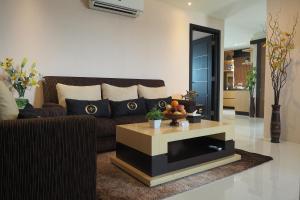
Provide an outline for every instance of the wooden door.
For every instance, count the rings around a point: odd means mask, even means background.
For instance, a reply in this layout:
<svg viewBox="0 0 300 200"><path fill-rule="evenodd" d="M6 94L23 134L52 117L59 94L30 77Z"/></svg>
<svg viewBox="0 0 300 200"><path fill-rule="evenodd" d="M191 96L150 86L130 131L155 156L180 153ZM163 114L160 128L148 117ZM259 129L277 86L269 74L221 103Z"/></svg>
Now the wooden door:
<svg viewBox="0 0 300 200"><path fill-rule="evenodd" d="M192 80L192 87L191 89L195 91L199 94L196 100L196 104L202 104L204 108L203 115L205 119L211 119L212 117L211 108L212 96L212 35L204 38L199 39L192 42L192 65L191 70Z"/></svg>

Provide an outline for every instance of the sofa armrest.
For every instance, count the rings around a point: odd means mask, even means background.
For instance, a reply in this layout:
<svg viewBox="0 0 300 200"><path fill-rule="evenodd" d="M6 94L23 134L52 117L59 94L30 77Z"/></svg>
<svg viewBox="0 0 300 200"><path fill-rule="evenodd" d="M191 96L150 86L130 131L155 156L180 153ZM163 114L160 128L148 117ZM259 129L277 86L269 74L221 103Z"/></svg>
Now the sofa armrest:
<svg viewBox="0 0 300 200"><path fill-rule="evenodd" d="M47 200L59 199L86 200L95 200L96 196L96 147L95 124L95 118L87 116L68 116L64 117L30 119L18 120L0 121L0 185L0 195L2 200L11 199L27 199L36 200L40 199Z"/></svg>

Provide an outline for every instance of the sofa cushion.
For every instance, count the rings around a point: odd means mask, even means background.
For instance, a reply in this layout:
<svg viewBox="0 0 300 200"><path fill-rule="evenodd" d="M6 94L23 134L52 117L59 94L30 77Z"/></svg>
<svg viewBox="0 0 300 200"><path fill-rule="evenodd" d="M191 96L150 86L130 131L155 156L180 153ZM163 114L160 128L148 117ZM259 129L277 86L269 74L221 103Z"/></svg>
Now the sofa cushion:
<svg viewBox="0 0 300 200"><path fill-rule="evenodd" d="M109 117L111 116L110 105L109 100L105 99L107 100L90 101L82 100L66 99L67 111L68 115L91 115L97 117Z"/></svg>
<svg viewBox="0 0 300 200"><path fill-rule="evenodd" d="M108 99L112 101L123 101L131 99L136 99L138 98L137 87L136 85L128 87L120 87L114 86L107 84L102 84L102 89L103 99Z"/></svg>
<svg viewBox="0 0 300 200"><path fill-rule="evenodd" d="M145 116L146 115L137 115L133 116L123 116L114 118L114 120L117 125L130 124L135 123L139 123L146 122L147 120Z"/></svg>
<svg viewBox="0 0 300 200"><path fill-rule="evenodd" d="M161 109L159 110L163 111L165 110L167 105L172 103L172 97L168 97L168 98L151 99L145 99L147 110L148 111L149 111L154 108Z"/></svg>
<svg viewBox="0 0 300 200"><path fill-rule="evenodd" d="M115 136L116 132L116 123L113 119L109 118L96 118L96 135L98 138L110 136Z"/></svg>
<svg viewBox="0 0 300 200"><path fill-rule="evenodd" d="M0 83L0 120L12 120L17 119L19 112L16 102L12 94L6 86L1 80Z"/></svg>
<svg viewBox="0 0 300 200"><path fill-rule="evenodd" d="M86 86L76 86L66 85L58 83L56 86L57 91L58 99L59 104L65 108L66 108L66 104L65 99L88 100L94 101L98 100L101 100L101 87L100 85Z"/></svg>
<svg viewBox="0 0 300 200"><path fill-rule="evenodd" d="M169 97L167 95L166 88L165 86L161 87L147 87L142 85L138 85L138 93L139 97L142 97L146 99L152 99L165 98Z"/></svg>
<svg viewBox="0 0 300 200"><path fill-rule="evenodd" d="M146 109L145 100L142 98L138 99L135 99L123 101L112 101L110 102L111 106L112 114L113 117L127 116L132 115L145 115L146 113Z"/></svg>
<svg viewBox="0 0 300 200"><path fill-rule="evenodd" d="M36 109L41 117L54 117L63 116L67 115L66 111L67 110L58 104L50 103L46 103L48 104L44 104L42 108L37 109L36 107Z"/></svg>

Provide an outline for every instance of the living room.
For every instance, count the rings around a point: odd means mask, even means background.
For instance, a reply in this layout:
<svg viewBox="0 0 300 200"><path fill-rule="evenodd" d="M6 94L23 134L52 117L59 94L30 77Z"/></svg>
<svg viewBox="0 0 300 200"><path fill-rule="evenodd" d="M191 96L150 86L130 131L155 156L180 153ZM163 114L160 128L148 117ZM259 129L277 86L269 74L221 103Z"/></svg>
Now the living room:
<svg viewBox="0 0 300 200"><path fill-rule="evenodd" d="M50 0L26 0L18 1L0 0L0 78L0 136L2 157L0 161L0 198L5 199L161 199L299 199L300 182L299 165L300 141L298 120L299 102L299 67L300 26L296 20L300 5L299 0L257 0L253 1L237 0L224 1L190 0ZM260 96L256 81L244 88L247 93L253 91L255 99L263 99L263 118L249 116L251 99L247 95L247 116L231 115L232 109L223 111L226 71L226 51L252 48L250 41L243 45L239 40L238 31L243 29L230 29L226 20L238 13L248 9L245 21L250 27L251 15L259 15L260 9L252 10L265 3L264 12L270 14L265 18L264 35L261 39L266 42L266 63L264 75L264 96ZM201 59L210 56L204 54L196 55L197 50L192 48L193 42L208 36L212 45L204 50L212 53L206 67ZM268 50L284 49L284 45L272 46L277 40L271 37L277 33L283 42L290 42L282 52L288 52L281 63L277 57L272 60ZM227 48L229 39L239 45L234 48ZM203 32L205 36L193 37L194 31ZM282 77L277 88L274 74ZM200 59L201 67L193 65ZM235 102L243 104L244 100Z"/></svg>

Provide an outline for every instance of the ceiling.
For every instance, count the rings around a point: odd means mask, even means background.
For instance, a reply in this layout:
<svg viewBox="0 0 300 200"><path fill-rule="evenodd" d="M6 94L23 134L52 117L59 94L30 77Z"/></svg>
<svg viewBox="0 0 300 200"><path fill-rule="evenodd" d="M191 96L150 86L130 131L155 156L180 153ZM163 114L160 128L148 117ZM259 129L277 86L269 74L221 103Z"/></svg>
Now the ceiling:
<svg viewBox="0 0 300 200"><path fill-rule="evenodd" d="M198 11L215 18L223 19L225 23L225 49L233 49L242 48L248 46L252 37L255 35L259 35L260 38L264 29L266 18L266 0L162 0L168 3L181 8L189 10ZM192 2L192 6L188 6L188 2Z"/></svg>

